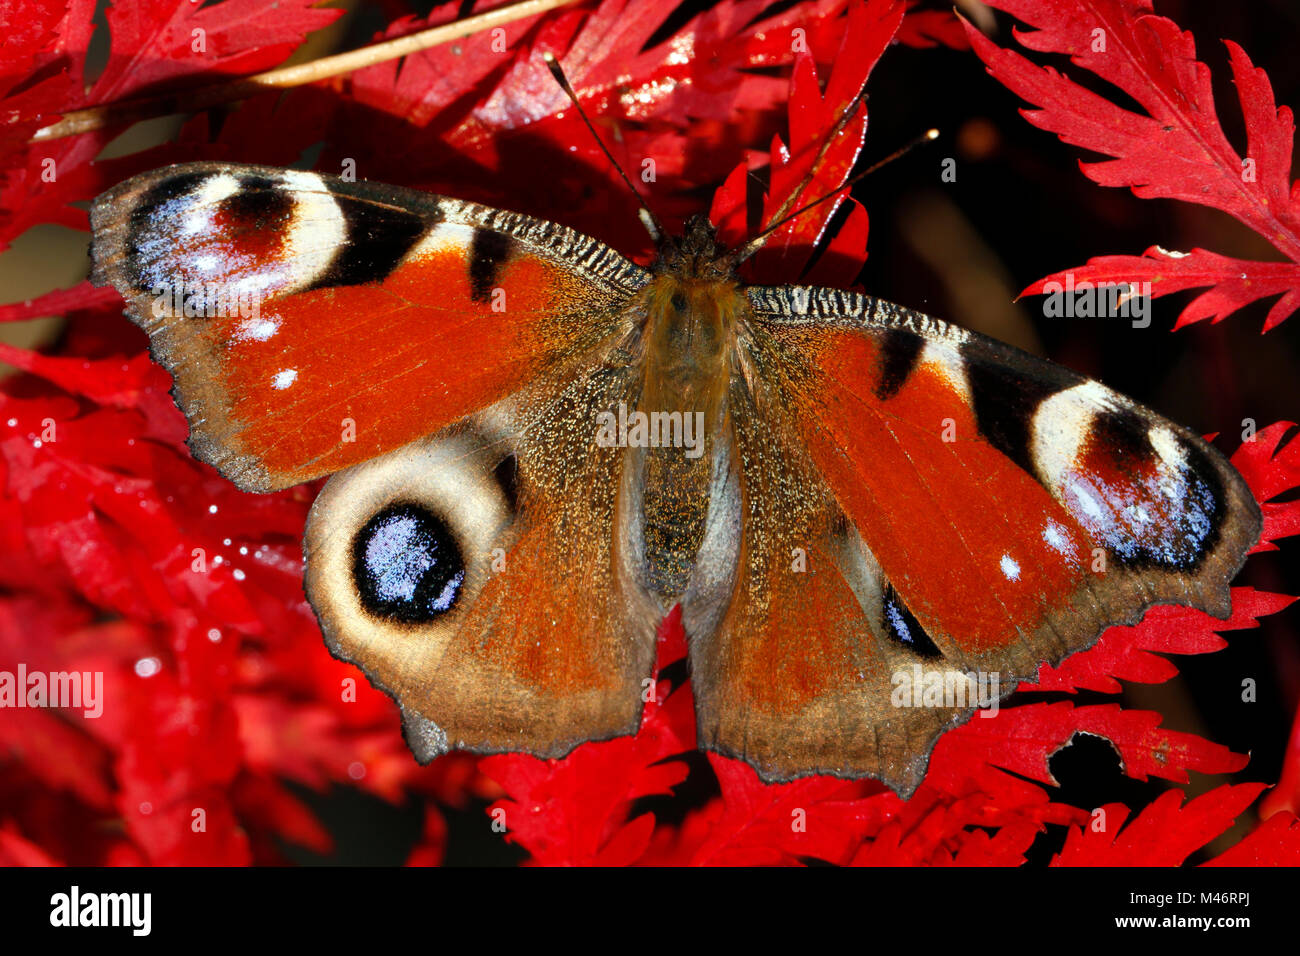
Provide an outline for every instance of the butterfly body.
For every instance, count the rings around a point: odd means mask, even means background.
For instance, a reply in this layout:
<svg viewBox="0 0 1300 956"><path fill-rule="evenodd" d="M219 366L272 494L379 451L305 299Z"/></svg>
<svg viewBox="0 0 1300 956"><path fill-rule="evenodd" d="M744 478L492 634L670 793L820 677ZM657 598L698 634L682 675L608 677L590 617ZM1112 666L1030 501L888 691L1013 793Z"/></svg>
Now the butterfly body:
<svg viewBox="0 0 1300 956"><path fill-rule="evenodd" d="M629 458L633 486L639 488L646 585L668 608L687 591L691 571L705 538L709 513L717 514L730 505L720 497L726 486L714 481L727 430L727 394L736 369L736 335L747 307L738 278L714 243L711 225L701 219L689 222L686 236L679 242L671 242L650 271L656 273L641 295L646 321L638 332L642 387L635 403L645 427L640 435L629 432L616 436L638 448Z"/></svg>
<svg viewBox="0 0 1300 956"><path fill-rule="evenodd" d="M635 732L655 659L655 628L673 604L681 604L702 745L749 760L767 780L820 772L878 777L905 794L917 786L937 737L989 701L965 696L977 677L996 676L999 695L1160 602L1228 614L1228 583L1260 532L1259 510L1238 474L1196 435L1078 374L899 306L835 289L746 286L704 220L696 220L646 269L568 228L445 197L264 167L192 164L143 174L100 197L93 212L96 279L117 286L175 382L195 453L248 491L269 491L332 474L313 506L305 537L306 590L332 652L357 664L401 705L408 742L425 761L453 747L561 756L581 742ZM910 674L936 675L946 690L933 701L899 693ZM178 284L197 289L192 310L158 291ZM213 310L223 294L256 310Z"/></svg>

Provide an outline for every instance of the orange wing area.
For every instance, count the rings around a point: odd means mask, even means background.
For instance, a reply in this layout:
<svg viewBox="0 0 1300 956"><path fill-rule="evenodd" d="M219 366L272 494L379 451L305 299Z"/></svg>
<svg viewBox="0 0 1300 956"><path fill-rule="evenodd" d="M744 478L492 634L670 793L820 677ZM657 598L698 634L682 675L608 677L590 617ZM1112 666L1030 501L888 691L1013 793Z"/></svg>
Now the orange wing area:
<svg viewBox="0 0 1300 956"><path fill-rule="evenodd" d="M929 704L894 696L913 673L945 683L997 678L996 697L1036 674L1038 666L1091 645L1109 625L1134 622L1153 603L1185 604L1226 616L1229 584L1261 530L1259 508L1232 466L1196 436L1075 373L896 306L831 289L748 289L753 312L739 334L742 393L730 404L745 514L735 588L716 634L690 635L702 742L752 762L768 780L816 772L878 776L906 793L916 786L940 732L970 715L977 700L941 695Z"/></svg>
<svg viewBox="0 0 1300 956"><path fill-rule="evenodd" d="M813 456L848 514L916 616L935 633L953 635L970 651L1003 651L1035 626L1045 608L1062 604L1080 586L1090 549L1086 537L1063 507L1031 476L981 438L972 405L954 384L950 369L936 361L919 363L901 389L884 402L875 398L875 370L883 366L882 342L853 332L791 328L776 335L782 354L798 353L822 378L814 394L797 396ZM1060 537L1055 547L1044 538L1045 530L1055 527Z"/></svg>
<svg viewBox="0 0 1300 956"><path fill-rule="evenodd" d="M718 626L697 634L688 629L700 744L750 762L765 780L781 780L816 772L879 777L905 793L918 784L932 740L954 718L951 710L895 710L891 705L893 672L932 661L879 633L883 580L847 529L828 487L790 427L789 417L779 405L759 405L739 387L733 388L730 404L734 450L739 463L743 521L734 588ZM689 592L683 603L683 621L690 621L698 611Z"/></svg>
<svg viewBox="0 0 1300 956"><path fill-rule="evenodd" d="M647 279L644 272L597 242L550 223L427 194L271 168L192 163L138 176L99 198L93 210L95 279L115 285L128 300L130 317L149 333L154 356L174 374L177 401L191 422L191 448L245 490L268 491L332 473L427 435L513 392L545 369L590 351L621 330L629 298Z"/></svg>
<svg viewBox="0 0 1300 956"><path fill-rule="evenodd" d="M465 247L407 261L379 284L310 290L265 303L261 318L279 325L279 332L263 342L241 335L239 320L219 320L205 329L203 348L220 359L217 385L223 392L232 427L224 438L278 477L277 483L292 484L369 459L458 419L514 391L559 357L590 345L592 329L559 318L573 315L610 321L610 308L592 315L591 303L584 300L581 279L538 258L521 258L505 266L498 280L509 307L494 314L490 302L475 303L469 295ZM290 371L295 374L289 385L279 385Z"/></svg>
<svg viewBox="0 0 1300 956"><path fill-rule="evenodd" d="M968 657L997 659L1019 644L1042 645L1044 626L1063 608L1075 608L1109 624L1131 619L1153 603L1184 603L1226 615L1228 584L1259 534L1260 518L1253 498L1230 464L1197 436L1093 382L1009 347L883 302L821 290L804 290L828 308L819 319L757 312L754 344L795 406L795 423L839 503L909 607L943 650L945 641ZM1073 627L1059 637L1077 650Z"/></svg>

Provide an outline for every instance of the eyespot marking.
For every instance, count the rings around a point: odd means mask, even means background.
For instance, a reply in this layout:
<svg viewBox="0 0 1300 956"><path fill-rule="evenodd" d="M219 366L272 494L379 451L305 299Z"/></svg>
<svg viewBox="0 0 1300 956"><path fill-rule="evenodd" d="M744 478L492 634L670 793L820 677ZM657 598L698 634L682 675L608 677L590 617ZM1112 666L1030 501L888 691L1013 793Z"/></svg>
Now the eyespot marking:
<svg viewBox="0 0 1300 956"><path fill-rule="evenodd" d="M236 301L250 308L252 302L306 288L328 273L347 237L343 213L319 175L288 170L276 174L186 173L164 179L142 195L131 217L125 249L131 283L140 291L160 296L170 290L185 301L185 316L223 316Z"/></svg>
<svg viewBox="0 0 1300 956"><path fill-rule="evenodd" d="M401 503L388 506L370 518L357 533L353 545L353 575L363 607L373 615L408 623L423 623L431 621L451 610L456 602L465 579L465 564L454 537L444 522L426 508L413 504Z"/></svg>
<svg viewBox="0 0 1300 956"><path fill-rule="evenodd" d="M887 584L882 599L881 607L883 631L888 637L922 657L931 658L943 657L941 652L903 602L891 584Z"/></svg>

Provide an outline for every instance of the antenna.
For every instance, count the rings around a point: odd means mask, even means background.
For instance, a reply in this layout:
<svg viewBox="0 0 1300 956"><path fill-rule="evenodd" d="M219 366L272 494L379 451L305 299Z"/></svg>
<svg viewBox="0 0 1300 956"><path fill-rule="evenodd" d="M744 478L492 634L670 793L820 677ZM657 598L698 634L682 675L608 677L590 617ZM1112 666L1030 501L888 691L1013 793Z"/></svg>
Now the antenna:
<svg viewBox="0 0 1300 956"><path fill-rule="evenodd" d="M845 129L860 105L865 103L867 95L864 85L842 112L828 135L823 138L820 146L807 172L796 188L790 192L782 204L773 214L773 219L781 219L785 217L800 195L812 182L822 161L840 135Z"/></svg>
<svg viewBox="0 0 1300 956"><path fill-rule="evenodd" d="M541 55L553 76L568 97L597 144L634 196L640 207L638 214L640 220L657 246L661 243L666 233L661 223L648 206L628 176L603 141L579 102L577 96L553 54L548 51Z"/></svg>
<svg viewBox="0 0 1300 956"><path fill-rule="evenodd" d="M932 128L861 172L852 176L834 190L782 216L761 231L744 245L738 248L732 255L733 265L738 265L746 260L760 249L767 237L798 216L835 197L840 195L856 183L919 146L934 140L940 135L938 130ZM800 190L796 190L778 213L789 207Z"/></svg>

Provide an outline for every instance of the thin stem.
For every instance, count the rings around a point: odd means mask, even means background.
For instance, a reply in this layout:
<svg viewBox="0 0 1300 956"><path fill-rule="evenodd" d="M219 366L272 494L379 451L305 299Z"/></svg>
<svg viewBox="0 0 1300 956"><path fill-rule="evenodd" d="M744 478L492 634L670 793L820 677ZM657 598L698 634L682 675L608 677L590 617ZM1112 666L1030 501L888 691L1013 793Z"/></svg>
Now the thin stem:
<svg viewBox="0 0 1300 956"><path fill-rule="evenodd" d="M213 106L236 101L267 89L296 87L349 73L508 23L572 4L579 0L525 0L519 3L370 46L301 64L269 71L226 83L160 96L115 102L66 113L59 121L36 132L30 142L41 142L171 114L196 112Z"/></svg>

